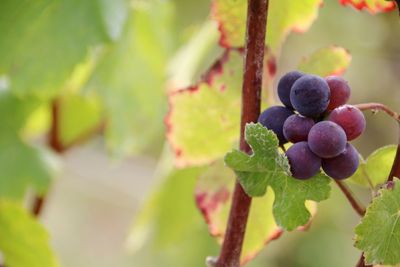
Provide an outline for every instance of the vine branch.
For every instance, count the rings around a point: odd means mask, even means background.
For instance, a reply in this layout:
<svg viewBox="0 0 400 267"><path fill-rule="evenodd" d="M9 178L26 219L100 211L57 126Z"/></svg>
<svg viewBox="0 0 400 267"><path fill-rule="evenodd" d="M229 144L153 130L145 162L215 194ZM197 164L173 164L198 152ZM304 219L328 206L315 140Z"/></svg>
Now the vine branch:
<svg viewBox="0 0 400 267"><path fill-rule="evenodd" d="M268 10L268 0L248 0L245 51L242 97L241 123L240 136L240 150L250 153L251 149L245 140L244 135L246 123L252 122L256 122L260 113L261 101L261 92L264 56L267 14ZM240 258L247 222L251 204L251 198L244 191L240 184L236 182L232 200L231 208L224 240L219 258L216 263L215 267L236 267L240 266Z"/></svg>
<svg viewBox="0 0 400 267"><path fill-rule="evenodd" d="M362 253L358 262L356 266L357 267L373 267L373 265L367 265L365 264L365 260L364 253Z"/></svg>
<svg viewBox="0 0 400 267"><path fill-rule="evenodd" d="M376 112L379 110L383 111L398 122L400 122L400 115L396 112L395 112L385 105L380 103L375 103L371 102L373 103L367 103L355 104L354 106L363 111L368 110L372 110L370 111Z"/></svg>
<svg viewBox="0 0 400 267"><path fill-rule="evenodd" d="M344 194L353 208L357 213L359 215L362 217L363 217L365 213L365 209L361 203L356 199L354 195L348 187L343 182L336 180L334 180L338 186Z"/></svg>

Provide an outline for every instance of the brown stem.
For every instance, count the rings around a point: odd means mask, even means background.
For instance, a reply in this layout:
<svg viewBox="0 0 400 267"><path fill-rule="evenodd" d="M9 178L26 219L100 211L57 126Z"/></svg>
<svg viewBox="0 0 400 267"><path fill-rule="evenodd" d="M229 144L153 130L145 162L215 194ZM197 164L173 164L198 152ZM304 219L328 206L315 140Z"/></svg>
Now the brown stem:
<svg viewBox="0 0 400 267"><path fill-rule="evenodd" d="M344 194L355 211L362 217L363 217L365 213L365 209L361 203L357 200L351 191L343 182L336 180L335 181L336 183L341 190Z"/></svg>
<svg viewBox="0 0 400 267"><path fill-rule="evenodd" d="M242 93L242 108L241 119L240 142L240 149L250 154L251 150L245 140L244 134L246 123L252 122L256 122L260 113L261 99L261 91L265 42L266 27L268 4L268 0L248 0L246 40L245 53L243 82ZM244 191L238 181L235 186L226 232L220 255L216 263L216 267L236 267L240 266L240 257L249 213L251 204L251 198Z"/></svg>
<svg viewBox="0 0 400 267"><path fill-rule="evenodd" d="M374 265L367 265L365 264L365 260L364 253L362 253L358 262L356 266L357 267L371 267Z"/></svg>
<svg viewBox="0 0 400 267"><path fill-rule="evenodd" d="M400 122L400 115L392 110L388 107L380 103L361 103L363 104L359 104L353 105L363 111L368 110L376 111L379 110L383 111L393 118L397 121Z"/></svg>
<svg viewBox="0 0 400 267"><path fill-rule="evenodd" d="M388 181L393 181L393 178L396 177L400 178L400 140L399 140L395 157L390 173L388 177Z"/></svg>

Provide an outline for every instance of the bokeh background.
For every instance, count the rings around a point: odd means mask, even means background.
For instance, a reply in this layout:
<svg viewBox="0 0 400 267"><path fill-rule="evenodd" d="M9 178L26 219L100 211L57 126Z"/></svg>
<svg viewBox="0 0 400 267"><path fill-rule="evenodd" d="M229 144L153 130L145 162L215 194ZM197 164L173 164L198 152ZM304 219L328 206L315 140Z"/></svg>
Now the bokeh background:
<svg viewBox="0 0 400 267"><path fill-rule="evenodd" d="M52 185L41 220L51 234L53 246L63 266L68 267L123 267L134 266L157 267L203 266L205 256L218 254L219 249L214 239L209 236L203 219L195 208L193 192L175 196L168 201L179 203L188 203L186 212L190 217L179 217L179 211L171 209L151 222L162 224L169 220L173 227L163 230L163 240L147 243L128 239L138 215L150 208L149 197L161 186L165 186L159 174L161 164L158 160L168 149L165 140L163 118L167 111L166 91L171 87L186 86L198 80L201 74L221 53L216 25L210 20L210 1L171 0L167 1L133 1L128 8L139 10L128 23L137 25L128 38L119 40L118 46L128 49L132 45L131 38L138 41L133 49L138 49L133 66L128 61L114 65L112 59L103 72L116 71L118 76L103 80L102 74L93 84L104 82L117 88L131 83L140 86L144 94L150 90L156 92L153 98L143 97L147 107L159 117L147 126L146 119L147 110L140 108L135 113L135 103L125 103L134 111L128 114L139 117L146 135L146 127L156 127L160 131L143 148L140 153L124 157L110 154L103 141L103 137L99 136L84 144L73 148L62 156L62 170L57 180ZM372 102L382 102L396 110L400 105L400 22L397 11L374 15L341 6L338 1L327 0L320 9L318 18L306 34L291 33L283 47L278 77L296 67L301 58L322 47L333 44L347 48L352 56L352 63L344 75L352 89L351 103ZM361 253L353 247L353 230L359 219L337 188L333 187L332 197L320 204L311 228L306 232L285 233L281 238L268 244L254 261L248 264L249 267L319 267L354 266ZM365 158L378 147L398 142L398 127L390 118L380 113L374 115L367 113L367 129L364 135L353 143ZM157 68L159 77L141 72L140 66L149 61ZM356 186L351 186L367 204L369 197L367 192ZM155 32L162 42L154 43L153 39L147 37L148 32ZM196 61L195 68L181 70L189 61ZM153 19L140 20L140 16ZM135 143L144 144L139 138ZM118 144L122 147L128 144Z"/></svg>

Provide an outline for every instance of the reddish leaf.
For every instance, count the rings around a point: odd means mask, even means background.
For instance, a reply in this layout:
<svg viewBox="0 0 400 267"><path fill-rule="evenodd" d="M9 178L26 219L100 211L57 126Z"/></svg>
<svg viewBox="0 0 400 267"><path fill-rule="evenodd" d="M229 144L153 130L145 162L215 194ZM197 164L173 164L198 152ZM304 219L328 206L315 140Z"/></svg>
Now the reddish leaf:
<svg viewBox="0 0 400 267"><path fill-rule="evenodd" d="M386 12L391 11L396 8L396 5L394 1L380 0L339 0L342 5L349 5L357 9L358 10L362 10L364 9L368 11L372 14L375 14L381 12Z"/></svg>

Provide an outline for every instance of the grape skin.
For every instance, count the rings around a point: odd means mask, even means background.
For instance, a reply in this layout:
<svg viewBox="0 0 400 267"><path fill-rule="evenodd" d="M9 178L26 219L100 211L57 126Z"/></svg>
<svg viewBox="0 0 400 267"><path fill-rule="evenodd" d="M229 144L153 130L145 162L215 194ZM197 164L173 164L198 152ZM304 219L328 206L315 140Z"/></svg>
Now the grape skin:
<svg viewBox="0 0 400 267"><path fill-rule="evenodd" d="M329 86L331 95L330 96L330 101L327 110L330 111L342 105L346 104L349 99L350 95L350 88L347 82L343 78L336 76L329 76L325 78L325 79Z"/></svg>
<svg viewBox="0 0 400 267"><path fill-rule="evenodd" d="M346 148L341 154L333 158L329 159L322 159L322 167L325 173L329 176L333 178L338 180L345 179L353 175L356 171L358 167L359 163L359 154L355 148L351 144L347 143Z"/></svg>
<svg viewBox="0 0 400 267"><path fill-rule="evenodd" d="M294 114L293 111L285 107L279 106L273 106L269 108L268 108L261 113L259 117L258 122L268 129L272 130L277 136L280 145L284 145L287 141L283 134L283 125L286 119L293 114Z"/></svg>
<svg viewBox="0 0 400 267"><path fill-rule="evenodd" d="M346 144L346 135L343 129L337 124L333 122L329 121L322 121L314 125L311 129L308 136L308 143L310 148L313 153L322 158L332 158L337 156L345 150Z"/></svg>
<svg viewBox="0 0 400 267"><path fill-rule="evenodd" d="M289 72L283 76L281 78L278 84L277 91L279 98L284 105L288 108L293 109L293 107L290 100L290 92L294 82L304 75L304 73L297 71L291 71L293 72Z"/></svg>
<svg viewBox="0 0 400 267"><path fill-rule="evenodd" d="M346 134L348 142L349 141L353 140L362 134L366 127L366 121L364 116L362 112L357 108L353 106L349 105L344 105L334 109L329 116L329 120L334 122L341 126L344 130Z"/></svg>
<svg viewBox="0 0 400 267"><path fill-rule="evenodd" d="M294 114L287 118L283 126L283 133L286 139L292 143L296 143L302 141L307 141L308 134L310 130L314 125L315 123L313 119L301 116L302 115Z"/></svg>
<svg viewBox="0 0 400 267"><path fill-rule="evenodd" d="M288 158L291 167L292 177L299 179L307 179L312 177L317 174L321 166L321 159L310 150L307 142L303 141L297 143L293 145L287 150L286 155Z"/></svg>
<svg viewBox="0 0 400 267"><path fill-rule="evenodd" d="M304 75L295 82L292 87L290 94L290 99L293 106L301 115L308 117L316 118L325 111L328 106L330 99L330 90L328 85L326 81L320 77L315 75Z"/></svg>

